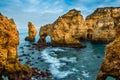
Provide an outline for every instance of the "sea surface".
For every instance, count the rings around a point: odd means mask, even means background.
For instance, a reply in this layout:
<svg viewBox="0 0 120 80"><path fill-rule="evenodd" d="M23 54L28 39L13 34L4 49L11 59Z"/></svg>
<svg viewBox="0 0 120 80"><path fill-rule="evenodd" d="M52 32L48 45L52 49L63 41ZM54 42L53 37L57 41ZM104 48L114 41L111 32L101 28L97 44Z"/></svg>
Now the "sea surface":
<svg viewBox="0 0 120 80"><path fill-rule="evenodd" d="M36 67L42 71L49 70L52 74L52 78L48 79L42 79L45 80L96 80L96 78L98 74L98 72L103 61L104 55L105 51L104 53L105 44L93 44L87 41L83 42L87 47L85 48L80 48L74 49L76 48L59 47L46 47L45 49L39 50L37 50L31 45L37 42L39 38L39 35L37 35L36 40L35 42L29 42L24 40L24 39L28 34L27 35L27 30L21 29L19 29L20 39L20 43L18 47L18 54L22 64L27 64L32 67ZM20 56L24 54L28 55L26 56ZM32 79L35 80L37 79ZM110 78L109 80L111 80Z"/></svg>

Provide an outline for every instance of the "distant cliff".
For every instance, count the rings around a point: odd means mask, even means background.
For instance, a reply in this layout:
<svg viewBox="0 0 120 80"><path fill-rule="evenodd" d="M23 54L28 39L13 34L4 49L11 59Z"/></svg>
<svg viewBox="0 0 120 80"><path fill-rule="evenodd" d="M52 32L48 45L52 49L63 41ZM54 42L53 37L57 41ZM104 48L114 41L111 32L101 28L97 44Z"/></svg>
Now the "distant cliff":
<svg viewBox="0 0 120 80"><path fill-rule="evenodd" d="M98 20L102 18L109 17L113 17L111 18L115 19L116 22L120 20L120 7L106 7L102 8L98 8L91 14L86 17L86 23L88 27L94 27L94 26L97 21Z"/></svg>
<svg viewBox="0 0 120 80"><path fill-rule="evenodd" d="M40 30L40 38L39 42L40 41L46 42L45 41L46 36L50 36L51 38L51 43L54 44L68 44L66 45L73 44L77 44L81 45L80 41L78 40L82 37L84 37L87 29L87 27L84 20L82 15L81 15L80 11L78 11L74 9L71 10L62 16L59 17L54 23L45 25L46 26L42 26Z"/></svg>
<svg viewBox="0 0 120 80"><path fill-rule="evenodd" d="M91 34L91 40L94 42L104 42L102 43L107 42L109 42L114 40L115 36L115 30L116 26L120 21L120 7L107 7L103 8L99 8L97 9L91 14L86 17L86 24L88 27L88 29L91 29L91 33L89 34L88 32L88 38Z"/></svg>

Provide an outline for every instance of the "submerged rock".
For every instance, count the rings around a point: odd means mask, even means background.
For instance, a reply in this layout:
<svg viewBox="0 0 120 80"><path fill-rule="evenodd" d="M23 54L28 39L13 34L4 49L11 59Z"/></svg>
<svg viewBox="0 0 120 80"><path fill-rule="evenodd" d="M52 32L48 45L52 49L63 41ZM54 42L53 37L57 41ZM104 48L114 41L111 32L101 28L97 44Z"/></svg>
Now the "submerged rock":
<svg viewBox="0 0 120 80"><path fill-rule="evenodd" d="M31 69L26 65L21 65L18 59L17 51L17 47L19 43L19 34L16 27L16 24L15 24L13 19L9 19L1 14L0 15L0 77L3 76L8 76L9 80L20 80L20 79L16 79L19 77L21 77L21 79L22 80L25 79L25 80L29 80L29 79L31 75ZM14 78L11 77L14 76ZM25 71L25 75L24 73ZM25 76L22 76L23 75ZM28 75L30 76L27 76Z"/></svg>
<svg viewBox="0 0 120 80"><path fill-rule="evenodd" d="M37 31L34 25L30 22L28 22L28 36L24 39L27 41L34 41L35 39L35 37L37 33Z"/></svg>
<svg viewBox="0 0 120 80"><path fill-rule="evenodd" d="M46 42L45 39L48 35L49 36L51 37L51 41L52 45L56 46L59 45L57 46L74 45L80 45L77 47L79 47L83 46L79 40L79 39L84 37L85 35L85 33L87 29L86 30L87 26L86 27L85 22L82 15L81 15L80 11L78 11L74 9L71 10L62 16L59 17L55 22L51 24L47 24L47 25L41 27L40 31L39 35L40 33L40 38L39 43L44 43Z"/></svg>
<svg viewBox="0 0 120 80"><path fill-rule="evenodd" d="M48 80L50 79L51 80L50 77L51 79L52 75L49 71L49 70L44 71L40 71L40 70L36 68L32 68L32 73L33 71L32 75L34 79L35 78L38 80L45 80L43 79Z"/></svg>
<svg viewBox="0 0 120 80"><path fill-rule="evenodd" d="M113 41L115 37L115 29L116 25L120 22L120 7L106 7L102 8L98 8L91 14L86 17L86 23L88 27L88 31L86 37L87 38L91 40L93 41L91 42L100 43L107 43Z"/></svg>
<svg viewBox="0 0 120 80"><path fill-rule="evenodd" d="M120 23L116 30L116 36L115 40L106 46L106 49L105 54L106 52L105 57L103 63L101 67L98 75L97 80L107 80L105 79L109 76L116 78L116 80L120 80Z"/></svg>

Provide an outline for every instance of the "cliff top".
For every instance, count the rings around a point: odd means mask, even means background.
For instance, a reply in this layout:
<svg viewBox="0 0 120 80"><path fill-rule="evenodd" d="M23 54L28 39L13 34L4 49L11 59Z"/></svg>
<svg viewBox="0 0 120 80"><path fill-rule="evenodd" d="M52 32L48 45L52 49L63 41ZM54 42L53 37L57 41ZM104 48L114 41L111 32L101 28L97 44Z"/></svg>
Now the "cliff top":
<svg viewBox="0 0 120 80"><path fill-rule="evenodd" d="M100 7L102 8L97 8L94 12L86 17L86 19L90 18L94 16L101 16L103 14L104 15L112 13L116 14L114 13L119 12L120 14L120 7Z"/></svg>
<svg viewBox="0 0 120 80"><path fill-rule="evenodd" d="M81 12L80 11L75 9L72 9L70 10L65 14L61 17L66 16L71 16L79 14L81 14Z"/></svg>

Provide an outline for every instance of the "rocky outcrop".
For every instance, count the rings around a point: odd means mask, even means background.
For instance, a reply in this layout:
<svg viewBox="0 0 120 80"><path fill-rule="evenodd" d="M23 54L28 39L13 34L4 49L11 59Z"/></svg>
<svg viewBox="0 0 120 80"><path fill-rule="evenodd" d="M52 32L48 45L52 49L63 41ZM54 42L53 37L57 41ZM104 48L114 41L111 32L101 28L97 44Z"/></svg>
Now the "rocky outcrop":
<svg viewBox="0 0 120 80"><path fill-rule="evenodd" d="M92 40L91 38L92 42L93 42L96 43L94 42L99 43L107 43L113 41L115 37L116 31L115 30L115 26L114 22L115 22L113 18L111 17L103 17L105 18L100 18L102 19L97 20L96 24L95 24L93 29Z"/></svg>
<svg viewBox="0 0 120 80"><path fill-rule="evenodd" d="M105 57L102 65L100 69L100 71L98 75L97 80L107 80L105 79L109 76L116 78L116 80L120 80L120 23L116 30L116 36L115 40L106 46Z"/></svg>
<svg viewBox="0 0 120 80"><path fill-rule="evenodd" d="M30 22L28 22L28 36L24 39L27 41L34 41L35 39L35 37L37 33L37 31L34 25Z"/></svg>
<svg viewBox="0 0 120 80"><path fill-rule="evenodd" d="M120 7L106 7L104 8L100 8L96 9L93 13L86 17L86 23L88 27L88 31L89 29L93 30L89 33L89 31L86 37L87 38L89 38L89 36L93 43L94 42L98 42L96 43L100 42L104 43L109 42L114 40L115 36L115 29L116 25L120 22Z"/></svg>
<svg viewBox="0 0 120 80"><path fill-rule="evenodd" d="M79 39L84 37L87 29L87 27L84 20L82 15L81 15L80 11L78 11L74 9L71 10L67 13L62 16L59 17L54 23L46 25L41 27L40 32L40 38L39 42L43 42L44 44L46 36L50 36L51 37L51 41L52 45L57 45L58 43L60 47L61 44L66 45L74 45L72 46L77 45L79 45L80 48L82 45L80 41L79 40Z"/></svg>
<svg viewBox="0 0 120 80"><path fill-rule="evenodd" d="M0 79L2 80L2 76L8 76L9 80L25 80L29 80L31 75L31 69L26 65L21 65L19 61L18 60L17 51L17 47L19 43L19 34L16 28L16 26L13 20L14 19L9 19L1 14L0 15ZM11 78L11 76L15 76L14 77L14 79ZM15 78L16 76L18 78L16 79Z"/></svg>

